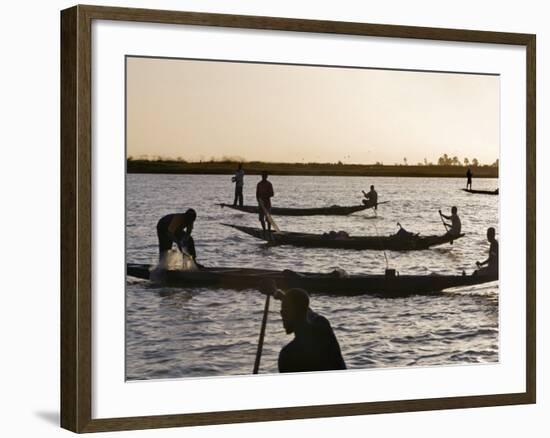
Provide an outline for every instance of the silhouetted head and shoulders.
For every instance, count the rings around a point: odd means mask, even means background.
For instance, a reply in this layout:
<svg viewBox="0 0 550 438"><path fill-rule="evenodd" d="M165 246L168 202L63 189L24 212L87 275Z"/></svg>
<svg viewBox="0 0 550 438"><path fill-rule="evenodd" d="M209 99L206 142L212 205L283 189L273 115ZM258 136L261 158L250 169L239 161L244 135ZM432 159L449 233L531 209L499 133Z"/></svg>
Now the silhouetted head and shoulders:
<svg viewBox="0 0 550 438"><path fill-rule="evenodd" d="M302 289L290 289L284 293L281 299L281 315L284 328L287 334L294 334L294 339L282 348L279 357L278 364L280 372L292 372L338 370L346 368L339 345L328 319L312 311L309 307L309 295Z"/></svg>

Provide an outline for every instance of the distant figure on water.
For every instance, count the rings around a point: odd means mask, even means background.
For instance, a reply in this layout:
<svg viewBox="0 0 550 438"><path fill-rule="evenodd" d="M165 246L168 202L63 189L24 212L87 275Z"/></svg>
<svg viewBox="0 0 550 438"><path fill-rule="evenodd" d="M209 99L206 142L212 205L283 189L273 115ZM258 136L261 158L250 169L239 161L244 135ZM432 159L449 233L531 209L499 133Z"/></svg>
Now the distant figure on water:
<svg viewBox="0 0 550 438"><path fill-rule="evenodd" d="M374 209L377 209L378 201L378 195L376 191L375 190L374 185L370 185L370 190L367 194L365 191L362 191L366 199L363 200L363 204L368 205L374 207Z"/></svg>
<svg viewBox="0 0 550 438"><path fill-rule="evenodd" d="M271 208L271 199L274 195L273 187L270 181L268 181L268 175L267 171L263 171L261 181L257 185L256 193L256 197L258 202L259 210L259 220L264 231L266 230L265 218L266 220L264 209L270 214ZM267 229L271 232L271 224L268 219Z"/></svg>
<svg viewBox="0 0 550 438"><path fill-rule="evenodd" d="M488 258L481 262L475 262L479 269L475 271L475 275L498 274L499 256L499 245L496 239L495 234L495 228L491 227L487 229L487 239L490 244L489 253Z"/></svg>
<svg viewBox="0 0 550 438"><path fill-rule="evenodd" d="M235 195L233 203L233 206L237 206L237 204L242 207L243 205L243 197L244 175L244 171L242 168L242 163L239 164L234 176L232 178L232 182L235 183Z"/></svg>
<svg viewBox="0 0 550 438"><path fill-rule="evenodd" d="M157 233L159 245L159 262L162 262L167 253L172 249L174 242L182 253L185 249L187 253L192 256L193 260L196 258L196 253L193 239L191 235L196 217L196 213L194 209L189 209L184 213L177 213L164 216L157 222Z"/></svg>
<svg viewBox="0 0 550 438"><path fill-rule="evenodd" d="M260 291L265 294L271 295L276 299L281 300L281 314L283 326L287 334L294 333L294 339L281 349L278 360L279 373L298 372L340 370L346 369L346 365L341 352L339 344L330 324L326 318L312 311L309 306L310 299L306 291L298 288L290 289L285 292L277 289L274 280L267 280L260 285Z"/></svg>
<svg viewBox="0 0 550 438"><path fill-rule="evenodd" d="M443 222L447 229L447 234L454 236L461 235L461 221L457 213L457 207L453 206L451 209L451 215L449 216L442 214L441 210L439 210L439 215L443 218L451 221L451 224Z"/></svg>
<svg viewBox="0 0 550 438"><path fill-rule="evenodd" d="M468 167L466 174L467 180L466 187L467 191L468 189L471 190L472 188L472 172L470 167Z"/></svg>

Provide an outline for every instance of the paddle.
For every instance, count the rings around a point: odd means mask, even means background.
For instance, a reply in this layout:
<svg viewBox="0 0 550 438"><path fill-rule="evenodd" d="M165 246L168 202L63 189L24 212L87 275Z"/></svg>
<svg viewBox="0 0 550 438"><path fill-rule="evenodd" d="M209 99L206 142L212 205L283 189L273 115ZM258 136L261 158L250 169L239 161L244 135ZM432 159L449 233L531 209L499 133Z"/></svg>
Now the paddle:
<svg viewBox="0 0 550 438"><path fill-rule="evenodd" d="M272 226L275 230L275 231L280 232L280 230L279 228L273 219L271 215L267 210L262 200L258 198L258 202L260 207L263 211L268 221Z"/></svg>
<svg viewBox="0 0 550 438"><path fill-rule="evenodd" d="M262 322L259 338L256 356L253 370L253 374L258 374L263 346L268 315L270 300L270 296L271 295L267 294L265 304Z"/></svg>
<svg viewBox="0 0 550 438"><path fill-rule="evenodd" d="M444 226L446 231L448 231L448 224L444 222L443 216L441 212L441 210L437 211L439 212L440 218L442 222L442 223Z"/></svg>
<svg viewBox="0 0 550 438"><path fill-rule="evenodd" d="M444 220L440 209L439 212L440 218L445 228L446 232L450 231L448 229L448 225ZM451 239L450 244L453 245L453 240L452 241Z"/></svg>

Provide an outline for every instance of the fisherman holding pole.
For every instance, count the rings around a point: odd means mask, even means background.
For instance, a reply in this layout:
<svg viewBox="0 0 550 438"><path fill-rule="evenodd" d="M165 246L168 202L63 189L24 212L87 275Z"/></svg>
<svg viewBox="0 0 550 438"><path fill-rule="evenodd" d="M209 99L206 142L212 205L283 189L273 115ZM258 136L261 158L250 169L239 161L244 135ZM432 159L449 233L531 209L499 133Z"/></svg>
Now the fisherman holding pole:
<svg viewBox="0 0 550 438"><path fill-rule="evenodd" d="M256 197L258 202L259 210L259 220L264 231L266 230L265 220L267 217L267 230L271 232L271 222L270 218L271 204L271 199L274 195L273 187L270 181L268 181L268 175L267 171L263 171L261 181L257 184Z"/></svg>
<svg viewBox="0 0 550 438"><path fill-rule="evenodd" d="M342 370L346 369L346 365L341 353L339 344L328 320L324 317L312 311L309 306L310 300L306 290L295 288L284 291L278 289L274 280L266 279L260 283L259 290L267 296L264 314L264 322L266 319L265 314L268 308L270 295L281 302L281 314L283 326L287 334L294 334L294 339L281 349L278 360L279 372L296 372ZM263 322L254 371L258 371L265 327Z"/></svg>

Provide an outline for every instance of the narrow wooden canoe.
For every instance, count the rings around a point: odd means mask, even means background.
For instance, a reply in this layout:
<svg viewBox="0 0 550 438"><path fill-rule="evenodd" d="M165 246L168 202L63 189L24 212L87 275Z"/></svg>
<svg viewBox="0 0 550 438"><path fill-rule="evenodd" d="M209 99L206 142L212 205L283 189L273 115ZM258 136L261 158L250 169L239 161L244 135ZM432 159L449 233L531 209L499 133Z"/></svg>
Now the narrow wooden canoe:
<svg viewBox="0 0 550 438"><path fill-rule="evenodd" d="M254 237L274 244L321 248L366 250L390 250L399 251L422 250L428 249L433 246L449 243L464 236L464 233L457 236L450 236L449 234L424 236L418 235L400 236L396 235L384 236L363 236L333 237L317 234L293 232L266 232L259 228L248 227L230 224L222 224L238 230Z"/></svg>
<svg viewBox="0 0 550 438"><path fill-rule="evenodd" d="M478 194L495 195L499 195L499 189L493 190L495 191L480 190L464 189L464 188L460 190L473 194Z"/></svg>
<svg viewBox="0 0 550 438"><path fill-rule="evenodd" d="M327 207L313 208L294 208L272 207L270 211L271 215L288 216L302 216L325 215L347 215L374 207L374 204L366 204L351 206L340 206L336 205ZM220 207L227 207L239 211L249 213L254 213L258 214L259 212L258 206L247 205L241 206L235 206L231 204L220 203Z"/></svg>
<svg viewBox="0 0 550 438"><path fill-rule="evenodd" d="M322 293L334 295L353 295L372 294L386 296L401 296L436 293L451 288L476 285L498 280L498 275L398 275L394 276L378 275L343 275L337 271L330 273L299 273L287 270L283 271L247 268L221 267L203 268L197 271L185 271L181 270L153 272L149 265L139 264L127 264L127 275L156 282L160 284L181 287L197 287L220 288L236 290L249 289L257 289L262 279L271 279L275 281L278 287L282 289L295 288L302 288L311 293Z"/></svg>

